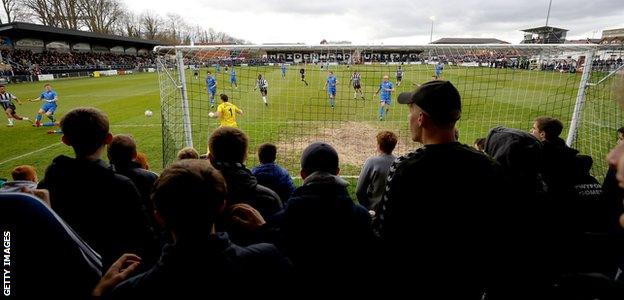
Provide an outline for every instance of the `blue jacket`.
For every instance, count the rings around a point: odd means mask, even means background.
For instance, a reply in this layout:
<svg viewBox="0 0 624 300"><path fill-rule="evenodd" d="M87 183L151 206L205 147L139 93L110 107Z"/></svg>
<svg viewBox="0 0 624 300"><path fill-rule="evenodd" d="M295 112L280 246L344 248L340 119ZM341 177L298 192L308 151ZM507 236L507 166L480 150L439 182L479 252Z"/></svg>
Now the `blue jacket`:
<svg viewBox="0 0 624 300"><path fill-rule="evenodd" d="M279 196L282 202L286 203L295 189L294 184L287 170L280 166L274 163L268 163L254 167L251 171L258 181L258 183L276 192Z"/></svg>

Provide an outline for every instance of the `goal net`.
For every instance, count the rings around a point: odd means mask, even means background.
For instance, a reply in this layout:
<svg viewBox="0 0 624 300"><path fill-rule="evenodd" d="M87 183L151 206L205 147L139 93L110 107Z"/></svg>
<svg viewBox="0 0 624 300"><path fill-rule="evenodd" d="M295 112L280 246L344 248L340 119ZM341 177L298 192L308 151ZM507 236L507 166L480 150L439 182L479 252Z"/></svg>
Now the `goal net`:
<svg viewBox="0 0 624 300"><path fill-rule="evenodd" d="M595 159L593 174L602 177L606 171L603 156L616 143L616 129L623 125L621 113L614 100L613 87L622 69L623 47L588 45L430 45L418 46L290 45L258 46L239 45L235 46L164 46L155 48L158 60L163 136L163 166L175 160L177 152L185 146L193 146L201 153L206 153L208 137L219 125L219 120L209 117L220 102L219 95L226 94L231 102L245 113L236 118L238 126L249 136L250 144L246 165L252 167L258 164L256 151L262 143L274 143L278 149L277 162L287 168L293 177L299 173L299 161L302 150L311 142L324 141L333 145L339 152L342 175L357 176L365 159L376 153L376 134L383 130L393 131L400 138L395 153L401 155L420 146L410 140L408 121L408 108L395 102L399 93L414 90L418 85L437 77L452 82L461 93L463 106L462 117L458 124L460 141L469 144L486 135L493 126L505 126L529 131L534 118L544 115L556 117L566 124L562 138L570 137L569 143ZM380 109L380 100L386 86L377 94L385 75L394 87L388 111ZM265 99L258 84L258 75L268 83ZM359 73L360 90L354 89L353 72ZM333 80L326 86L331 71L337 82L333 88ZM210 92L214 92L214 108L212 102ZM333 101L329 96L334 89L335 95ZM214 79L207 81L208 71Z"/></svg>

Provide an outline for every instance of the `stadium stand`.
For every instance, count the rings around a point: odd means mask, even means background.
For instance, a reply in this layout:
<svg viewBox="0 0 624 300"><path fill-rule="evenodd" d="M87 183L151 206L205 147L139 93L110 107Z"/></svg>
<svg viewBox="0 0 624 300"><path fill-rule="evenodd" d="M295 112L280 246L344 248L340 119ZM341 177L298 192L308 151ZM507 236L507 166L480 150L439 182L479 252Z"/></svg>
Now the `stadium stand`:
<svg viewBox="0 0 624 300"><path fill-rule="evenodd" d="M0 35L1 63L9 67L0 68L0 74L5 77L17 77L23 80L35 80L38 74L54 74L83 71L88 72L117 69L130 70L153 67L155 62L151 50L154 46L162 44L161 42L74 30L65 29L21 22L15 22L0 25Z"/></svg>

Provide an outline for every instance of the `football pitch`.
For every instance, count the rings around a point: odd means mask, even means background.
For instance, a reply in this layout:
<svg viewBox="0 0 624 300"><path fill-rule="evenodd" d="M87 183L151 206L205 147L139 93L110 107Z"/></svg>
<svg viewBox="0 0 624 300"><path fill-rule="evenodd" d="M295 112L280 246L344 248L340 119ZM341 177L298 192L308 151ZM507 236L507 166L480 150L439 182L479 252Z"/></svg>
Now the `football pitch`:
<svg viewBox="0 0 624 300"><path fill-rule="evenodd" d="M218 84L218 93L228 94L231 101L246 113L238 119L239 126L250 136L250 149L247 164L250 168L257 164L255 152L258 145L264 142L277 143L280 150L278 162L286 166L294 177L298 174L298 156L308 143L315 140L324 140L336 145L341 156L341 174L356 176L365 157L375 154L375 133L382 129L389 129L399 133L398 155L418 147L416 143L409 141L407 107L396 103L398 93L415 89L414 83L422 83L432 79L433 67L429 65L405 65L403 82L392 95L393 102L387 118L383 122L378 119L379 96L374 95L385 74L389 75L390 81L395 82L396 65L331 66L338 79L335 110L330 108L324 87L327 71L311 65L306 67L307 87L300 79L299 66L290 66L283 80L279 65L262 67L236 67L238 88L230 86L228 73L222 68L220 73L215 72ZM546 114L560 118L565 124L569 123L580 78L579 74L476 67L457 67L449 66L444 69L443 78L452 81L462 94L463 115L458 127L461 141L470 145L476 137L484 137L492 126L502 125L528 130L535 117ZM69 109L82 106L94 106L104 111L110 119L112 134L131 134L137 141L139 151L147 153L152 171L160 172L163 167L160 91L158 75L154 73L140 73L122 76L59 80L50 83L59 96L59 107L55 116L60 119ZM14 127L0 126L0 178L10 178L10 170L17 165L27 164L35 166L41 179L47 166L56 155L73 155L71 149L61 143L59 134L46 134L47 127L36 128L26 121L18 121ZM197 80L189 70L186 74L195 149L205 153L207 137L218 125L217 120L207 118L209 107L204 80L206 71L205 67ZM7 91L19 97L25 104L16 106L18 114L33 118L41 103L26 102L43 92L43 82L6 85ZM265 108L259 92L253 90L257 74L263 74L269 82L269 106ZM348 82L353 69L360 71L365 100L353 98L353 91ZM154 117L145 117L144 110L154 111ZM7 122L3 114L2 122Z"/></svg>

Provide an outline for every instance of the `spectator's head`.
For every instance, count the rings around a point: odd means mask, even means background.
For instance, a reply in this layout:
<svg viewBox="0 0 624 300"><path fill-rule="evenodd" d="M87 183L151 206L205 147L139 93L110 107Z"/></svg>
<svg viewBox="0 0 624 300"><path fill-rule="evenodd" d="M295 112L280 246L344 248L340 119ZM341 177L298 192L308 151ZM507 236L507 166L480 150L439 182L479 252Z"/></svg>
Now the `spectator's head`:
<svg viewBox="0 0 624 300"><path fill-rule="evenodd" d="M277 149L277 147L273 144L267 143L263 143L258 149L258 155L260 163L265 164L270 163L274 163L276 159Z"/></svg>
<svg viewBox="0 0 624 300"><path fill-rule="evenodd" d="M309 145L303 152L301 158L301 177L304 179L311 174L315 172L326 172L335 175L339 175L339 159L336 150L329 144L321 142L317 142Z"/></svg>
<svg viewBox="0 0 624 300"><path fill-rule="evenodd" d="M248 146L248 138L240 129L224 126L215 130L209 139L209 153L208 157L214 166L217 162L238 163L243 163L246 158Z"/></svg>
<svg viewBox="0 0 624 300"><path fill-rule="evenodd" d="M228 102L229 100L228 96L225 94L220 94L220 98L222 101L223 102Z"/></svg>
<svg viewBox="0 0 624 300"><path fill-rule="evenodd" d="M135 158L135 162L139 163L143 169L148 170L149 170L149 164L148 159L146 154L142 152L137 152L137 154Z"/></svg>
<svg viewBox="0 0 624 300"><path fill-rule="evenodd" d="M473 147L478 150L480 151L484 151L485 150L485 146L486 140L485 138L477 138L474 142Z"/></svg>
<svg viewBox="0 0 624 300"><path fill-rule="evenodd" d="M624 127L620 127L617 131L618 140L618 144L620 144L624 143Z"/></svg>
<svg viewBox="0 0 624 300"><path fill-rule="evenodd" d="M392 154L392 153L396 146L398 140L396 135L392 132L388 131L380 131L376 136L376 137L378 148L382 153L387 154Z"/></svg>
<svg viewBox="0 0 624 300"><path fill-rule="evenodd" d="M550 117L546 116L542 116L535 119L531 130L531 134L541 141L552 141L559 137L563 129L563 123L557 119Z"/></svg>
<svg viewBox="0 0 624 300"><path fill-rule="evenodd" d="M414 92L401 93L398 98L398 102L402 104L408 104L410 112L409 115L411 136L414 141L426 144L436 144L456 141L455 134L455 125L461 116L461 98L459 93L455 87L448 81L434 80L423 84Z"/></svg>
<svg viewBox="0 0 624 300"><path fill-rule="evenodd" d="M34 182L38 182L38 180L37 173L35 168L29 165L22 165L17 167L16 167L12 170L11 175L14 181L15 180L30 181Z"/></svg>
<svg viewBox="0 0 624 300"><path fill-rule="evenodd" d="M200 156L198 151L192 147L185 147L178 152L177 157L178 160L187 159L199 159Z"/></svg>
<svg viewBox="0 0 624 300"><path fill-rule="evenodd" d="M136 144L134 140L131 136L127 135L120 134L114 136L111 142L108 146L108 158L111 164L118 166L127 166L135 159L137 155Z"/></svg>
<svg viewBox="0 0 624 300"><path fill-rule="evenodd" d="M173 233L176 240L189 238L194 239L204 236L211 231L216 218L220 215L223 210L225 203L226 186L222 175L205 160L182 160L173 163L165 169L155 183L151 196L157 215L165 227Z"/></svg>
<svg viewBox="0 0 624 300"><path fill-rule="evenodd" d="M74 150L76 157L81 158L91 157L98 160L103 147L112 141L112 136L109 132L109 122L107 116L98 109L89 107L83 107L81 108L76 108L70 111L61 119L60 126L63 133L62 141L67 145L71 146Z"/></svg>

